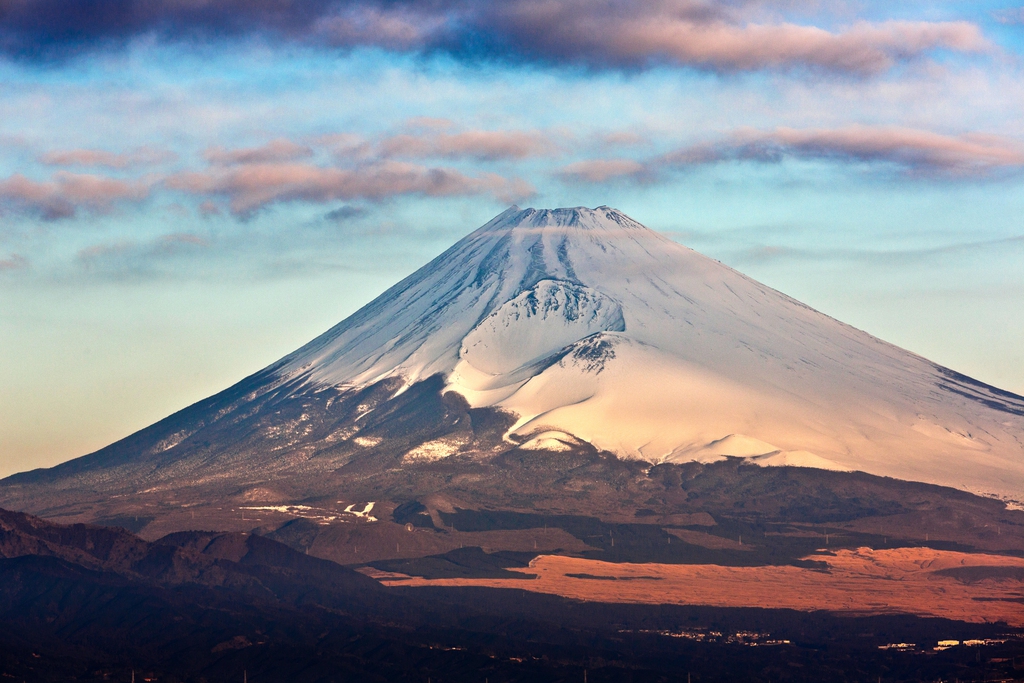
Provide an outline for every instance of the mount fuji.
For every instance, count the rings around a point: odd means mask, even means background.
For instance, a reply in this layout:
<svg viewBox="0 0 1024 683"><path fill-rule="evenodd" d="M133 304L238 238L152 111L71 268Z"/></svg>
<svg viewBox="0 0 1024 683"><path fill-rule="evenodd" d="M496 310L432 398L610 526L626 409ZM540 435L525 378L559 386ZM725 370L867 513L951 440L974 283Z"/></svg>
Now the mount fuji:
<svg viewBox="0 0 1024 683"><path fill-rule="evenodd" d="M511 207L321 336L244 381L100 451L50 469L19 474L0 482L0 504L54 516L73 516L82 506L123 496L155 496L170 504L188 495L231 495L247 501L291 501L357 488L384 474L407 481L419 471L457 470L515 453L597 453L646 464L712 463L737 458L749 464L848 471L957 488L1010 501L1024 499L1024 398L972 379L850 327L658 234L612 208L541 210Z"/></svg>

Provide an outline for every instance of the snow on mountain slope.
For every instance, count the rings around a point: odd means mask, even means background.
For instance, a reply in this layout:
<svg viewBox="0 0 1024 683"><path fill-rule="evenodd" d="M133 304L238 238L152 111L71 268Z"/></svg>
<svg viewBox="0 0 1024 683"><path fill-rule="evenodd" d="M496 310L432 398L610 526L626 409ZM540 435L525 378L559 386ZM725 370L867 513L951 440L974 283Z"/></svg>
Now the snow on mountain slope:
<svg viewBox="0 0 1024 683"><path fill-rule="evenodd" d="M609 207L543 210L511 208L471 234L342 323L276 364L274 372L322 386L360 387L388 377L402 377L405 386L438 373L473 406L499 406L519 416L511 434L535 448L581 439L622 456L657 462L706 461L734 455L765 465L796 465L859 470L874 474L960 487L1016 499L1024 498L1024 399L966 378L839 322L668 239Z"/></svg>

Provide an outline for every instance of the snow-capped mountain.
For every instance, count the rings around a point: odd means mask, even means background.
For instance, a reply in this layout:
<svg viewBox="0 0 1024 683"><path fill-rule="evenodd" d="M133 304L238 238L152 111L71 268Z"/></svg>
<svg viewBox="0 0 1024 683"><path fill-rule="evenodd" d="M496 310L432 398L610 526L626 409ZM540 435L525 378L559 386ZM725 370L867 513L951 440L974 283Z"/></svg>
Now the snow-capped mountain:
<svg viewBox="0 0 1024 683"><path fill-rule="evenodd" d="M400 500L432 490L443 467L450 482L472 481L474 465L517 452L613 453L621 458L660 463L711 462L735 455L758 465L846 470L949 486L1018 501L1024 500L1024 398L990 387L856 330L664 237L609 207L538 210L510 208L320 337L238 384L91 455L52 468L16 475L0 482L0 505L47 515L82 519L140 509L180 509L183 500L297 501L361 490L368 500Z"/></svg>
<svg viewBox="0 0 1024 683"><path fill-rule="evenodd" d="M1024 496L1024 399L976 382L839 322L668 239L609 207L539 210L510 208L343 322L272 367L274 372L319 386L358 387L397 377L404 387L441 373L447 390L458 392L474 407L493 406L512 411L517 418L510 434L537 448L561 448L581 440L620 456L658 463L743 456L765 465L793 465L856 470L1019 498Z"/></svg>

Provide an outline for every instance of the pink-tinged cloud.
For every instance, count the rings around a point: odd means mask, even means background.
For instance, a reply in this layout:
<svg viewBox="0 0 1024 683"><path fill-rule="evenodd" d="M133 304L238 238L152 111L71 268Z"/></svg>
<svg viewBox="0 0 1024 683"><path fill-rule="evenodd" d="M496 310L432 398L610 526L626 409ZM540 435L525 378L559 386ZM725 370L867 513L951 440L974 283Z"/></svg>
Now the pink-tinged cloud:
<svg viewBox="0 0 1024 683"><path fill-rule="evenodd" d="M618 179L640 180L650 175L652 169L647 165L631 159L594 159L573 163L561 168L558 172L562 179L568 181L580 181L588 183L603 183Z"/></svg>
<svg viewBox="0 0 1024 683"><path fill-rule="evenodd" d="M549 139L537 132L521 131L483 131L478 130L456 133L435 133L420 135L401 134L385 139L380 146L381 155L388 156L423 158L431 157L442 158L468 158L483 161L492 161L504 159L519 159L551 153L555 146Z"/></svg>
<svg viewBox="0 0 1024 683"><path fill-rule="evenodd" d="M183 173L169 178L166 184L172 189L203 196L219 196L227 198L232 212L239 216L247 216L270 204L298 200L319 203L341 200L363 199L377 201L401 195L449 196L491 194L503 201L512 201L532 195L534 189L524 182L490 174L471 177L451 169L431 168L405 163L384 161L353 169L315 166L306 164L258 164L212 169L206 172Z"/></svg>
<svg viewBox="0 0 1024 683"><path fill-rule="evenodd" d="M115 4L61 0L0 0L0 52L10 55L45 57L73 55L85 50L128 45L139 35L171 40L211 42L234 36L256 36L270 43L287 42L341 49L370 46L398 52L446 52L464 60L507 58L517 61L580 64L595 68L632 68L663 64L721 71L733 71L805 67L852 74L872 74L938 50L970 52L988 48L975 25L964 22L901 22L859 23L838 31L783 22L763 23L753 21L768 12L799 8L809 3L768 3L745 0L407 0L118 0Z"/></svg>
<svg viewBox="0 0 1024 683"><path fill-rule="evenodd" d="M1024 167L1024 146L1018 141L998 136L979 134L950 136L922 130L894 127L851 126L839 129L800 130L782 127L769 133L742 133L737 136L737 151L756 154L758 148L776 148L780 153L813 158L833 158L871 162L879 161L898 165L911 172L929 175L981 175L1000 169Z"/></svg>
<svg viewBox="0 0 1024 683"><path fill-rule="evenodd" d="M420 11L407 5L387 9L369 5L354 5L338 14L321 18L313 27L313 32L330 44L343 47L358 45L370 45L400 51L419 49L433 42L443 33L451 19L450 15L438 10L437 6L429 6Z"/></svg>
<svg viewBox="0 0 1024 683"><path fill-rule="evenodd" d="M263 146L229 150L222 147L211 147L204 152L204 156L210 163L221 165L269 163L293 161L313 156L313 151L310 147L282 138L271 141Z"/></svg>
<svg viewBox="0 0 1024 683"><path fill-rule="evenodd" d="M142 182L121 180L86 174L75 174L61 171L54 174L49 181L34 181L18 173L0 181L0 201L8 203L21 210L37 213L47 220L54 220L71 217L80 209L96 212L106 212L119 202L142 202L149 194L149 186Z"/></svg>
<svg viewBox="0 0 1024 683"><path fill-rule="evenodd" d="M11 254L6 258L0 260L0 272L20 270L26 268L28 264L27 258L19 254Z"/></svg>
<svg viewBox="0 0 1024 683"><path fill-rule="evenodd" d="M582 0L522 0L510 3L496 3L483 13L483 20L496 32L508 34L505 42L528 54L552 60L609 66L643 67L658 63L728 72L803 67L867 76L883 72L898 63L916 59L934 51L979 52L991 49L977 25L967 22L890 21L877 23L860 22L839 31L789 23L749 23L720 5L691 2L653 2L640 4Z"/></svg>
<svg viewBox="0 0 1024 683"><path fill-rule="evenodd" d="M120 256L128 254L137 248L137 242L125 240L113 243L94 245L80 249L76 255L78 260L89 266L92 262L114 256Z"/></svg>
<svg viewBox="0 0 1024 683"><path fill-rule="evenodd" d="M326 149L336 158L340 160L351 161L365 160L371 157L373 153L373 148L367 140L359 135L351 133L335 133L320 136L313 141L318 145Z"/></svg>
<svg viewBox="0 0 1024 683"><path fill-rule="evenodd" d="M609 133L604 134L599 137L599 143L607 147L615 147L638 146L646 145L650 143L649 138L632 131L614 131Z"/></svg>
<svg viewBox="0 0 1024 683"><path fill-rule="evenodd" d="M202 217L207 218L213 216L219 215L222 213L220 207L214 202L210 200L206 200L201 202L198 208L199 213Z"/></svg>
<svg viewBox="0 0 1024 683"><path fill-rule="evenodd" d="M193 246L205 247L209 246L209 241L201 236L190 233L173 233L160 236L157 243L160 248L166 250L173 250L183 246L195 247Z"/></svg>
<svg viewBox="0 0 1024 683"><path fill-rule="evenodd" d="M908 174L935 176L982 176L999 170L1024 168L1024 146L1018 141L998 136L979 134L951 136L918 129L853 125L836 129L807 129L779 128L771 131L743 130L716 144L700 144L678 150L652 162L659 166L693 166L729 160L743 160L773 162L786 158L811 158L830 159L842 162L878 162L897 166Z"/></svg>
<svg viewBox="0 0 1024 683"><path fill-rule="evenodd" d="M404 127L410 130L430 130L434 131L443 130L450 130L456 128L457 124L453 120L446 118L422 116L415 116L406 121Z"/></svg>
<svg viewBox="0 0 1024 683"><path fill-rule="evenodd" d="M726 162L777 163L787 159L823 159L842 164L877 164L884 168L894 168L906 176L940 178L985 177L1024 170L1024 142L1004 137L977 133L954 136L915 129L896 127L851 126L837 129L808 129L780 128L768 131L749 129L739 130L719 141L698 143L647 160L601 159L581 161L565 167L558 172L567 181L600 183L618 180L650 181L673 169L691 168Z"/></svg>
<svg viewBox="0 0 1024 683"><path fill-rule="evenodd" d="M87 149L56 150L48 152L40 156L40 162L47 165L58 166L87 166L123 169L155 165L176 160L178 156L169 150L163 150L150 147L141 147L129 152L117 153L105 150Z"/></svg>

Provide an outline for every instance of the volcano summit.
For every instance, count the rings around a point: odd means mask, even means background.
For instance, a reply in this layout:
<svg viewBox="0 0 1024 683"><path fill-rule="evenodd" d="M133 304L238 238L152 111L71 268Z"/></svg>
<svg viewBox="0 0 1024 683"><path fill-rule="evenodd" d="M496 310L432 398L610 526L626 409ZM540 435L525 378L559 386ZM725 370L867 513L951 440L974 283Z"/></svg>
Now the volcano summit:
<svg viewBox="0 0 1024 683"><path fill-rule="evenodd" d="M664 237L610 207L537 210L513 206L321 336L244 381L100 451L53 468L16 475L0 483L0 505L69 518L113 496L150 496L171 504L194 495L276 503L344 495L354 488L389 496L400 479L408 492L417 471L464 470L509 454L597 453L645 463L711 463L737 457L758 465L859 472L962 489L1006 499L1024 499L1024 399L969 378L854 329Z"/></svg>

